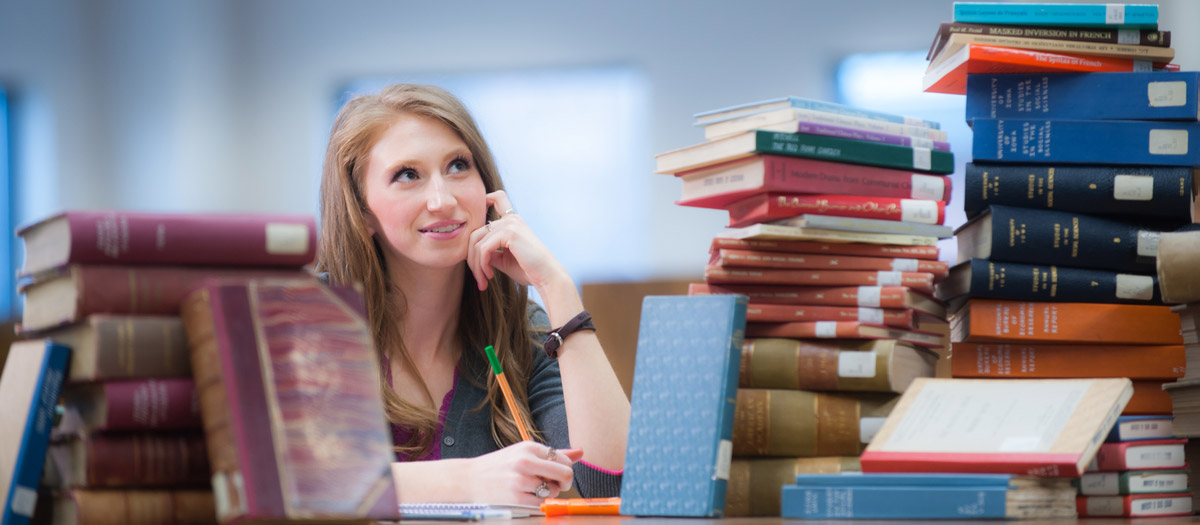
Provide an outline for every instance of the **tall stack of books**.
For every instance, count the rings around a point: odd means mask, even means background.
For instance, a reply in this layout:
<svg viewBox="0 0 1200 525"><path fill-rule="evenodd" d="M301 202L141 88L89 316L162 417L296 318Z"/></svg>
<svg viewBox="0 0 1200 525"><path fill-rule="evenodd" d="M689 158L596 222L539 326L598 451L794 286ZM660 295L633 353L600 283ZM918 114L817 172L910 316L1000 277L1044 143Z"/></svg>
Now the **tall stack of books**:
<svg viewBox="0 0 1200 525"><path fill-rule="evenodd" d="M20 331L27 336L50 340L70 348L71 358L61 395L62 418L51 434L43 485L50 488L40 507L54 514L55 523L75 523L100 514L129 522L200 523L216 522L210 467L188 347L178 310L188 290L209 277L305 276L300 267L314 260L316 235L314 219L302 216L166 214L72 211L50 217L17 232L25 240L26 260L21 272L25 305Z"/></svg>
<svg viewBox="0 0 1200 525"><path fill-rule="evenodd" d="M936 295L949 303L954 378L1132 378L1135 391L1123 414L1171 415L1172 403L1162 384L1183 376L1186 363L1178 318L1163 304L1155 273L1159 236L1193 222L1195 167L1200 166L1199 73L1166 72L1175 53L1169 46L1170 33L1157 30L1157 5L992 4L956 2L955 21L944 25L935 40L926 81L927 92L966 93L966 119L973 129L973 163L967 164L964 206L970 221L957 231L958 261ZM1143 502L1122 511L1136 514L1140 504L1162 514L1180 510ZM1032 57L1030 62L998 62L997 56Z"/></svg>
<svg viewBox="0 0 1200 525"><path fill-rule="evenodd" d="M657 155L657 172L678 176L683 186L680 205L724 210L730 215L730 227L713 238L704 283L692 284L690 295L737 294L749 296L734 425L733 455L726 511L728 516L779 516L781 487L799 473L855 471L857 456L913 378L933 376L948 334L943 303L931 297L934 283L947 276L948 264L938 260L937 240L953 233L943 223L953 161L944 133L934 122L790 96L697 114L694 123L705 128L705 143Z"/></svg>
<svg viewBox="0 0 1200 525"><path fill-rule="evenodd" d="M1200 271L1200 225L1192 225L1175 232L1165 233L1160 237L1157 271L1164 302L1176 305L1172 309L1179 317L1186 358L1186 373L1175 382L1165 384L1164 389L1171 395L1174 415L1173 430L1176 437L1190 438L1189 443L1185 447L1185 455L1191 462L1200 457L1200 331ZM1189 486L1193 488L1192 493L1193 509L1200 509L1200 492L1194 489L1200 486L1200 478L1192 468L1188 473Z"/></svg>

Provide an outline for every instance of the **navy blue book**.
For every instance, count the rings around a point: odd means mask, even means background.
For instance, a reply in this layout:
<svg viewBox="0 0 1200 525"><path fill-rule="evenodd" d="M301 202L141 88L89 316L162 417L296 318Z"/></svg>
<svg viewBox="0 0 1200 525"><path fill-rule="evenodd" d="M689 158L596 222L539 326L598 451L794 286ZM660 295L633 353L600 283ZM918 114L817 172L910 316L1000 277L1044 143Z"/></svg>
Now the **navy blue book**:
<svg viewBox="0 0 1200 525"><path fill-rule="evenodd" d="M1109 216L1150 217L1183 223L1192 222L1193 182L1193 169L1189 167L1143 166L1117 166L994 164L976 162L966 164L964 208L968 216L974 216L991 205L1000 205L1088 213Z"/></svg>
<svg viewBox="0 0 1200 525"><path fill-rule="evenodd" d="M66 373L70 348L47 340L29 340L12 344L0 381L0 492L4 497L4 511L0 525L22 525L30 522L37 500L37 489L41 478L56 405Z"/></svg>
<svg viewBox="0 0 1200 525"><path fill-rule="evenodd" d="M966 119L970 121L982 118L1021 119L1164 120L1196 121L1200 116L1200 71L1183 72L1030 73L974 74L967 76L966 101Z"/></svg>
<svg viewBox="0 0 1200 525"><path fill-rule="evenodd" d="M1200 166L1200 122L1092 120L1000 119L974 119L973 130L973 156L975 160L1009 163L1065 163L1143 165Z"/></svg>
<svg viewBox="0 0 1200 525"><path fill-rule="evenodd" d="M1147 4L1122 4L1118 3L1102 4L1027 3L987 2L954 2L953 22L992 24L1064 26L1107 26L1156 27L1158 22L1158 6Z"/></svg>
<svg viewBox="0 0 1200 525"><path fill-rule="evenodd" d="M631 399L631 416L621 494L620 514L638 516L722 517L732 452L732 433L747 302L745 295L712 296L648 296L643 300Z"/></svg>
<svg viewBox="0 0 1200 525"><path fill-rule="evenodd" d="M1144 225L1107 219L1080 213L1001 206L993 206L955 231L958 245L957 263L973 258L1023 263L1056 265L1148 274L1155 274L1157 249L1160 232L1175 230L1180 224Z"/></svg>
<svg viewBox="0 0 1200 525"><path fill-rule="evenodd" d="M993 261L982 259L971 259L951 267L949 276L934 290L937 298L947 301L964 296L1009 300L1096 303L1162 304L1157 278L1153 275L1120 273L1112 271L1059 266Z"/></svg>
<svg viewBox="0 0 1200 525"><path fill-rule="evenodd" d="M781 512L783 518L824 519L852 518L857 519L942 519L953 518L984 519L1075 518L1075 490L1068 481L1065 487L1014 489L1006 485L955 486L938 485L886 486L857 485L853 486L788 485L782 488Z"/></svg>
<svg viewBox="0 0 1200 525"><path fill-rule="evenodd" d="M1160 439L1169 439L1175 437L1173 427L1173 415L1129 415L1127 416L1120 416L1106 440L1108 442L1115 442Z"/></svg>

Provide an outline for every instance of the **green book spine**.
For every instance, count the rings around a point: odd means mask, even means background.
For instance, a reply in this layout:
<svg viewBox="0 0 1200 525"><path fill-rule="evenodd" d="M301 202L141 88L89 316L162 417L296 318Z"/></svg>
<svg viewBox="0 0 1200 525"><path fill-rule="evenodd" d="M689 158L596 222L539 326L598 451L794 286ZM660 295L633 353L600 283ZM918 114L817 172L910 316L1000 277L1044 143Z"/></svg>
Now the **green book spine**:
<svg viewBox="0 0 1200 525"><path fill-rule="evenodd" d="M756 131L756 150L762 153L776 154L883 167L939 174L953 173L954 167L953 154L949 152L818 135L763 131Z"/></svg>

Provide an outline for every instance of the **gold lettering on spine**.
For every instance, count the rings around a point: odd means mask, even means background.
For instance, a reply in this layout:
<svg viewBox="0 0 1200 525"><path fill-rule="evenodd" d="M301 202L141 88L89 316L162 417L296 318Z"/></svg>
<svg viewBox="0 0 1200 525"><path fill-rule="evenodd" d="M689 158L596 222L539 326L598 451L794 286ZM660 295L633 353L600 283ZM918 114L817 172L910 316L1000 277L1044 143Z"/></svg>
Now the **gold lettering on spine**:
<svg viewBox="0 0 1200 525"><path fill-rule="evenodd" d="M1075 259L1078 255L1078 253L1080 238L1080 229L1078 217L1072 217L1073 229L1072 227L1073 237L1071 245L1071 257Z"/></svg>
<svg viewBox="0 0 1200 525"><path fill-rule="evenodd" d="M1011 218L1009 220L1009 241L1008 246L1012 248L1015 244L1016 229L1015 224L1015 220Z"/></svg>
<svg viewBox="0 0 1200 525"><path fill-rule="evenodd" d="M1054 184L1055 168L1052 167L1048 168L1047 183L1047 208L1053 208L1054 204Z"/></svg>
<svg viewBox="0 0 1200 525"><path fill-rule="evenodd" d="M859 426L859 403L855 398L832 394L817 394L817 417L816 421L817 435L815 454L819 456L847 456L856 455L860 453Z"/></svg>
<svg viewBox="0 0 1200 525"><path fill-rule="evenodd" d="M1055 297L1057 290L1057 266L1051 266L1051 282L1050 293L1051 297Z"/></svg>

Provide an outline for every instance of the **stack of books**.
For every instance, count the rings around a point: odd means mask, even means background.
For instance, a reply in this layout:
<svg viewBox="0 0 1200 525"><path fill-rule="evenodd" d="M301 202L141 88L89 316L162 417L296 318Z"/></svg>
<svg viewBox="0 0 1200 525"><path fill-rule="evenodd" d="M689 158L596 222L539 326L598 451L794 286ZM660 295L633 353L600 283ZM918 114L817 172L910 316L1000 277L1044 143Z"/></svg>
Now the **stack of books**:
<svg viewBox="0 0 1200 525"><path fill-rule="evenodd" d="M43 483L49 490L41 505L65 524L93 515L124 516L128 519L167 522L183 517L194 522L216 521L207 449L180 307L189 289L210 277L308 276L300 267L314 260L316 245L315 220L304 216L173 214L73 211L55 215L18 231L26 246L26 261L20 273L25 305L20 331L25 336L48 340L70 348L71 358L61 395L61 419L52 431Z"/></svg>
<svg viewBox="0 0 1200 525"><path fill-rule="evenodd" d="M1172 309L1179 317L1186 358L1186 372L1176 382L1164 384L1164 389L1171 395L1174 415L1173 428L1176 437L1190 438L1184 452L1191 462L1200 456L1200 411L1200 307L1200 274L1196 270L1200 265L1200 227L1193 225L1175 232L1165 233L1160 238L1158 257L1158 275L1164 302L1176 304ZM1189 470L1189 485L1192 489L1193 509L1200 509L1200 492L1194 489L1200 485L1200 480L1194 471Z"/></svg>
<svg viewBox="0 0 1200 525"><path fill-rule="evenodd" d="M725 210L731 227L713 238L704 282L690 285L689 295L737 294L749 296L735 415L733 449L726 515L778 516L780 488L799 473L857 471L857 456L888 413L896 397L914 378L933 376L948 336L944 305L932 297L934 283L947 276L949 264L938 260L937 241L953 234L943 223L954 161L938 123L791 96L696 114L695 124L704 128L707 142L657 155L657 172L678 176L683 186L680 205Z"/></svg>
<svg viewBox="0 0 1200 525"><path fill-rule="evenodd" d="M1077 482L1079 488L1078 509L1081 516L1097 517L1108 516L1138 516L1189 515L1193 507L1184 448L1187 440L1174 438L1172 416L1121 416L1086 473Z"/></svg>

